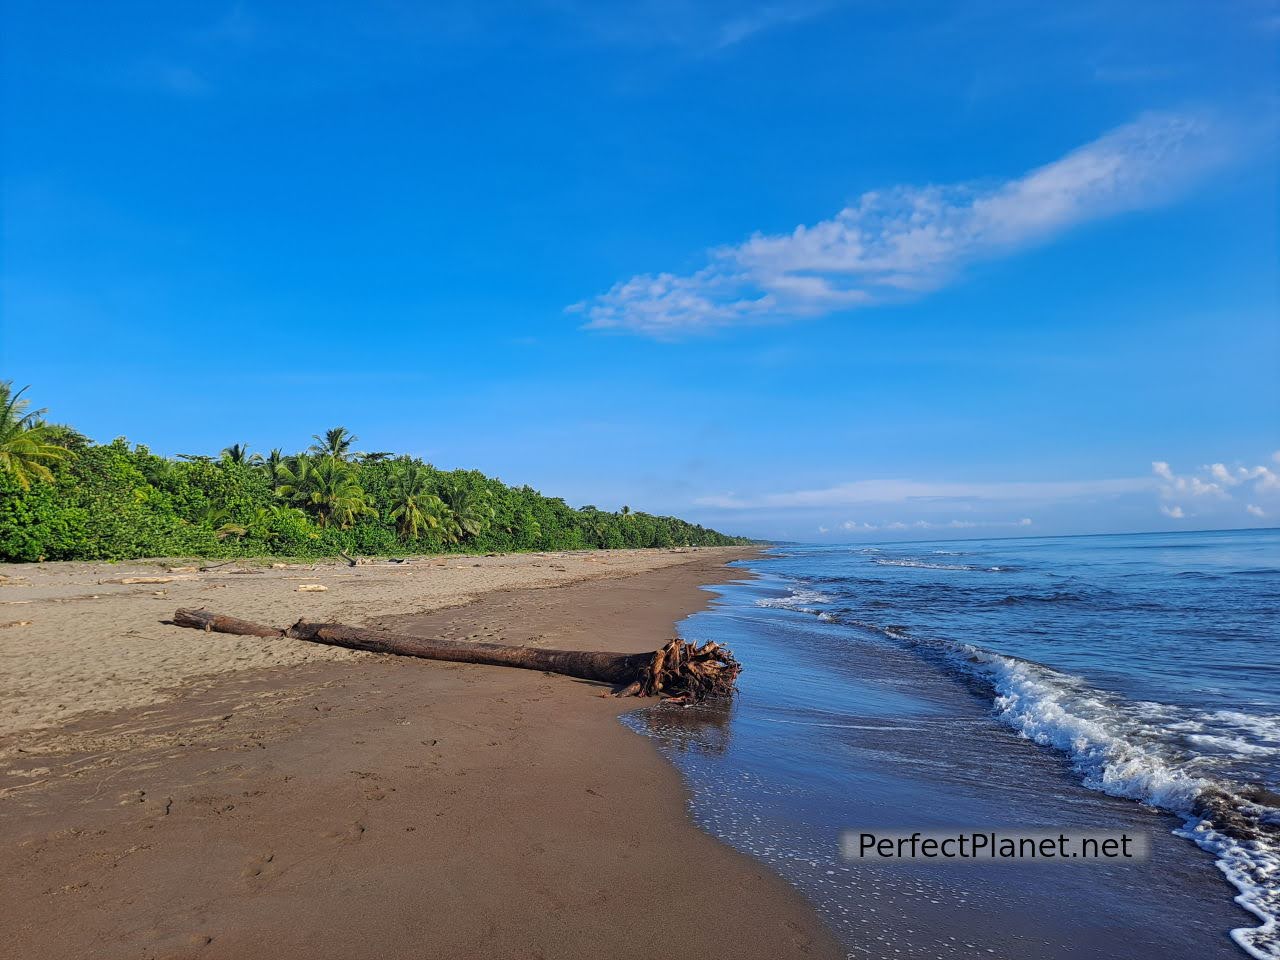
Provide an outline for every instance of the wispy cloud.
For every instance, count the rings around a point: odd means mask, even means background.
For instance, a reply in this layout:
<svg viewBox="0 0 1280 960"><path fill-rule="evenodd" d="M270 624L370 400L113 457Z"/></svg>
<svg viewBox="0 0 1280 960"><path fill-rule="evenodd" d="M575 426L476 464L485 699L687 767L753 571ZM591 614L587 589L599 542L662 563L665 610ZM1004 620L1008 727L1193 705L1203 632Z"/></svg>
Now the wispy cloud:
<svg viewBox="0 0 1280 960"><path fill-rule="evenodd" d="M1152 472L1159 484L1160 510L1167 518L1180 519L1192 516L1182 504L1188 501L1205 501L1218 504L1219 509L1239 509L1238 497L1242 496L1250 500L1280 497L1280 474L1266 465L1235 465L1230 467L1223 463L1214 463L1202 466L1198 470L1183 474L1175 473L1168 461L1152 461ZM1268 512L1256 503L1243 503L1244 513L1256 518L1264 518ZM1274 462L1280 463L1280 450L1271 457Z"/></svg>
<svg viewBox="0 0 1280 960"><path fill-rule="evenodd" d="M182 98L197 98L209 95L213 90L213 86L206 76L194 67L182 63L159 61L148 61L137 66L134 72L134 78L141 85L160 92Z"/></svg>
<svg viewBox="0 0 1280 960"><path fill-rule="evenodd" d="M262 27L260 21L248 9L244 3L236 3L221 17L208 26L198 31L196 35L197 39L207 44L246 47L251 45L260 38Z"/></svg>
<svg viewBox="0 0 1280 960"><path fill-rule="evenodd" d="M738 2L727 3L685 2L678 0L638 0L628 5L612 6L568 0L561 0L551 6L563 15L568 27L597 41L621 46L675 48L693 56L714 55L770 31L796 25L822 16L848 0L816 0L768 3Z"/></svg>
<svg viewBox="0 0 1280 960"><path fill-rule="evenodd" d="M875 504L973 502L1024 503L1049 502L1092 497L1113 496L1154 489L1156 482L1146 477L1074 481L1046 481L973 483L931 482L901 479L857 481L816 489L744 496L731 493L700 498L694 501L699 506L738 510L804 508L825 508Z"/></svg>
<svg viewBox="0 0 1280 960"><path fill-rule="evenodd" d="M226 56L246 52L259 40L261 31L259 22L242 3L238 3L214 21L202 21L199 25L173 36L167 45L167 52L163 58L147 58L136 63L132 70L132 80L141 86L156 92L187 99L203 98L216 94L217 88L214 78L226 72Z"/></svg>
<svg viewBox="0 0 1280 960"><path fill-rule="evenodd" d="M568 308L586 315L588 328L625 331L658 337L673 337L738 324L820 315L928 291L947 283L966 263L1006 255L1047 241L1076 225L1162 204L1229 154L1221 126L1204 114L1152 112L1020 177L992 185L901 186L867 193L829 219L782 234L756 234L738 245L713 250L706 267L689 274L641 274L616 284L606 293Z"/></svg>
<svg viewBox="0 0 1280 960"><path fill-rule="evenodd" d="M820 15L833 6L833 2L818 3L781 3L749 9L719 26L715 47L719 49L730 47L766 30L806 21Z"/></svg>

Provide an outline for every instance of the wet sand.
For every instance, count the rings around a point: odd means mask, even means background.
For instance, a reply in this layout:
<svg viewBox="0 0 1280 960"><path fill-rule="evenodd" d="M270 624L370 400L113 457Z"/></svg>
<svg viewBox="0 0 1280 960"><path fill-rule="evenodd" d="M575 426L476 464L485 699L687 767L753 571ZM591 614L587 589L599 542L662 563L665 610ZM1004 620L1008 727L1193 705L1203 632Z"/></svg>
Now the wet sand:
<svg viewBox="0 0 1280 960"><path fill-rule="evenodd" d="M0 737L6 767L0 772L0 956L7 957L631 957L836 957L844 954L808 906L784 881L693 827L680 779L647 742L616 721L638 702L602 698L600 686L534 672L340 652L342 657L230 670L148 695L139 705L84 715L53 727L12 729ZM708 550L622 571L590 571L591 580L487 591L464 605L392 618L393 604L347 619L440 636L631 652L655 648L678 620L710 599L698 586L740 575L722 565L737 552ZM120 599L116 610L148 619L147 635L174 645L224 641L158 623L175 603ZM210 607L287 623L303 600L282 589L254 611L220 599L239 587L227 587ZM0 636L7 674L35 649L15 653L7 636ZM350 614L370 602L349 587ZM121 629L102 615L99 633ZM230 637L236 644L290 644Z"/></svg>

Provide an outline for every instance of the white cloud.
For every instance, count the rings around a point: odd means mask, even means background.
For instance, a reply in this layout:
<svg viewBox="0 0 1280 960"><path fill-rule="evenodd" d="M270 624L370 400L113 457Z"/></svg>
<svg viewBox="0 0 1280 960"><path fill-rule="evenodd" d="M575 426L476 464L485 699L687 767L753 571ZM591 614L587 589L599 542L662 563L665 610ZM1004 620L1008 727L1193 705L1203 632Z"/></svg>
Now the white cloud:
<svg viewBox="0 0 1280 960"><path fill-rule="evenodd" d="M1152 461L1152 472L1158 480L1160 496L1167 501L1191 497L1208 497L1224 503L1222 509L1236 509L1235 493L1252 498L1266 498L1280 493L1280 475L1265 465L1246 466L1239 464L1232 466L1219 462L1200 467L1198 471L1178 475L1166 461ZM1166 506L1160 508L1165 515L1178 519L1186 516L1180 506ZM1256 504L1245 504L1244 511L1255 517L1265 516L1264 509ZM1271 458L1280 463L1280 451Z"/></svg>
<svg viewBox="0 0 1280 960"><path fill-rule="evenodd" d="M782 234L756 234L738 245L712 251L709 265L691 274L643 274L618 283L603 294L568 309L587 315L589 328L624 330L663 338L746 322L823 314L939 287L968 262L1004 255L1046 241L1078 224L1160 204L1224 157L1223 141L1207 118L1190 114L1147 114L1024 176L992 185L903 186L866 193L832 218Z"/></svg>
<svg viewBox="0 0 1280 960"><path fill-rule="evenodd" d="M1280 487L1280 477L1263 464L1251 468L1240 466L1232 470L1220 463L1214 463L1207 468L1215 480L1228 487L1235 486L1253 480L1257 480L1263 489L1272 489Z"/></svg>
<svg viewBox="0 0 1280 960"><path fill-rule="evenodd" d="M702 497L695 500L696 505L723 509L810 508L892 503L965 501L1042 502L1089 497L1110 496L1154 489L1154 481L1146 478L1121 478L1083 481L1050 481L973 483L929 482L901 479L855 481L824 488L747 496L732 494Z"/></svg>
<svg viewBox="0 0 1280 960"><path fill-rule="evenodd" d="M1162 495L1169 498L1179 495L1201 496L1208 495L1226 496L1223 485L1217 482L1204 480L1195 475L1180 476L1175 474L1168 463L1163 461L1153 461L1152 466L1153 474L1163 482L1161 490ZM1213 468L1204 468L1212 476L1218 475Z"/></svg>

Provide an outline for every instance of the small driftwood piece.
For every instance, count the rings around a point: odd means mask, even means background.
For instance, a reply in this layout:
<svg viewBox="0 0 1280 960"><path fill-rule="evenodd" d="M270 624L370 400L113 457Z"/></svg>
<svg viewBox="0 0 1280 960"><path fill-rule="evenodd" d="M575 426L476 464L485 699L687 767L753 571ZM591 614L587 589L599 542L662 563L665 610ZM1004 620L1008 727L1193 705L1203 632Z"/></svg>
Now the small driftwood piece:
<svg viewBox="0 0 1280 960"><path fill-rule="evenodd" d="M200 572L206 572L240 562L238 559L233 559L218 563L202 566L199 568Z"/></svg>
<svg viewBox="0 0 1280 960"><path fill-rule="evenodd" d="M123 584L127 585L142 584L164 584L179 581L198 579L193 576L183 575L170 575L168 576L136 576L106 579L99 580L98 584Z"/></svg>
<svg viewBox="0 0 1280 960"><path fill-rule="evenodd" d="M657 651L634 654L564 650L407 636L379 630L301 620L285 630L273 628L198 609L177 609L173 621L176 625L215 632L274 638L289 638L366 651L446 661L507 666L548 672L616 685L618 696L665 696L678 701L697 701L707 697L732 694L741 666L727 648L713 642L698 645L674 638Z"/></svg>

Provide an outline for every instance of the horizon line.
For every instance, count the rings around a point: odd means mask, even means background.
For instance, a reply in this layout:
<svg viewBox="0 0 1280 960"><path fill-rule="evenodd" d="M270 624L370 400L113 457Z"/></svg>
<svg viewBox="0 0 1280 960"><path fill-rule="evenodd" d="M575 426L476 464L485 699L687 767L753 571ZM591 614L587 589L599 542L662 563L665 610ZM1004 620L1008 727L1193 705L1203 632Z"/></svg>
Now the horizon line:
<svg viewBox="0 0 1280 960"><path fill-rule="evenodd" d="M1130 531L1064 534L1046 534L1014 536L934 538L909 540L847 541L824 543L813 541L779 540L762 539L762 543L769 544L773 547L788 546L840 546L923 543L948 543L996 540L1058 539L1125 536L1153 536L1185 534L1253 532L1280 531L1280 526L1264 526L1153 531Z"/></svg>

